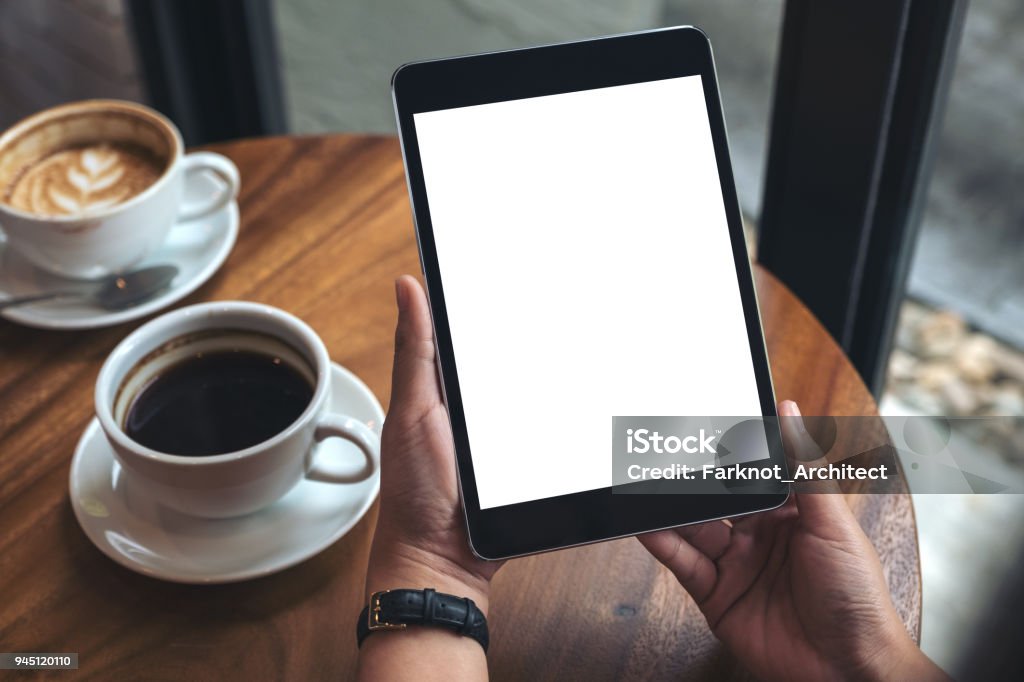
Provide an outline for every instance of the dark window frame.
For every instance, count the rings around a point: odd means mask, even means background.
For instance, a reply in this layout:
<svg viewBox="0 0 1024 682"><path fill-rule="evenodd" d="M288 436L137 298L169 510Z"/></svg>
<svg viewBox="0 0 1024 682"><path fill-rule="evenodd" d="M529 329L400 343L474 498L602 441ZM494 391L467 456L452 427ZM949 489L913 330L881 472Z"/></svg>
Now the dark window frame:
<svg viewBox="0 0 1024 682"><path fill-rule="evenodd" d="M785 7L759 230L758 259L800 297L840 344L876 398L884 387L886 367L930 175L935 148L966 11L967 0L888 0L854 3L825 0L788 0Z"/></svg>
<svg viewBox="0 0 1024 682"><path fill-rule="evenodd" d="M149 102L175 122L189 146L242 137L281 134L287 131L283 88L271 0L126 0L127 15L133 31Z"/></svg>

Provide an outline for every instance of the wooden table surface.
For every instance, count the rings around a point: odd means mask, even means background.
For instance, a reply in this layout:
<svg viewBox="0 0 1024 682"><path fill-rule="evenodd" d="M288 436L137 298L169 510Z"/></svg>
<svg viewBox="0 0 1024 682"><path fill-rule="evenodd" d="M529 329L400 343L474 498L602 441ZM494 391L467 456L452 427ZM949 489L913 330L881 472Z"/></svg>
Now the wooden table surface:
<svg viewBox="0 0 1024 682"><path fill-rule="evenodd" d="M76 524L66 489L72 451L93 414L92 389L101 363L117 342L143 321L85 332L37 331L0 321L0 652L79 652L79 677L110 680L347 679L353 669L356 652L353 623L360 608L365 564L377 506L345 537L313 559L276 575L234 585L190 586L160 582L123 569L94 548ZM358 373L388 405L394 322L393 279L419 269L399 145L393 137L343 136L249 139L212 147L235 160L242 176L240 239L222 270L180 305L212 300L247 299L282 307L305 319L322 337L333 358ZM490 662L494 679L743 678L743 674L710 634L700 613L671 577L632 538L512 561L496 576L490 617L493 635ZM777 396L799 401L806 415L873 415L877 407L846 358L804 306L770 274L758 268L756 278ZM920 632L920 575L913 509L907 494L858 495L847 498L880 554L898 610L915 638Z"/></svg>

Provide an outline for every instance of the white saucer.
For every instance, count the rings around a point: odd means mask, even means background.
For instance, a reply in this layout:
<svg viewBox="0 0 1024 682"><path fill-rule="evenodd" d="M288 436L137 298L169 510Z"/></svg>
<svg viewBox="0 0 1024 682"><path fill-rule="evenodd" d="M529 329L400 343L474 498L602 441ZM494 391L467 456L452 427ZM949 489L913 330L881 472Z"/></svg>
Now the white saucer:
<svg viewBox="0 0 1024 682"><path fill-rule="evenodd" d="M233 582L271 574L315 556L347 533L366 513L379 491L379 471L367 480L353 484L333 484L304 480L276 503L254 514L232 519L212 520L186 516L165 508L134 492L130 481L115 458L95 417L82 435L73 457L69 482L70 497L75 516L88 538L106 555L127 568L152 577L175 582L205 584ZM384 418L382 407L368 387L349 370L332 363L332 399L331 410L358 418L379 434ZM331 437L320 444L329 458L349 457L360 463L363 456L352 443Z"/></svg>
<svg viewBox="0 0 1024 682"><path fill-rule="evenodd" d="M50 329L83 329L110 326L142 317L175 303L195 290L213 275L226 259L236 240L239 227L238 203L232 202L219 211L201 219L175 224L166 243L138 267L159 264L174 264L180 270L168 288L144 304L122 311L107 311L83 301L72 299L55 300L23 305L0 311L0 316L17 323L32 327ZM13 252L0 232L0 299L54 290L92 289L93 285L43 272ZM188 193L216 193L219 186L217 180L207 174L201 174L188 187Z"/></svg>

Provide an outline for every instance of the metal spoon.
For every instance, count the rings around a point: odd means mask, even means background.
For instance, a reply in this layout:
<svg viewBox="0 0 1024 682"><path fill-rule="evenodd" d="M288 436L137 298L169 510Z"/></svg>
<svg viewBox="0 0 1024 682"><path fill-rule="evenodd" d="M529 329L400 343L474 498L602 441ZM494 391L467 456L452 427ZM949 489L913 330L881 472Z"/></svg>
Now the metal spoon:
<svg viewBox="0 0 1024 682"><path fill-rule="evenodd" d="M168 286L179 271L175 265L157 265L118 275L112 275L96 281L93 290L61 290L52 292L22 296L0 301L0 310L28 303L60 298L80 298L96 304L100 307L109 310L122 310L144 302Z"/></svg>

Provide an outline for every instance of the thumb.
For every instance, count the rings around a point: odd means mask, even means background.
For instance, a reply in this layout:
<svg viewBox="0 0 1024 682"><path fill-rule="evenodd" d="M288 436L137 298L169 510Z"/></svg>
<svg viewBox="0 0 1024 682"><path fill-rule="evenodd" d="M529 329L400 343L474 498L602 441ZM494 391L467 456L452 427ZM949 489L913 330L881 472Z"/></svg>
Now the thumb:
<svg viewBox="0 0 1024 682"><path fill-rule="evenodd" d="M830 530L845 529L851 524L857 525L843 494L834 480L805 481L798 484L795 498L801 519L811 531L828 536ZM795 402L786 400L778 405L784 443L791 459L791 466L800 465L811 469L828 465L828 461L817 444L807 430L800 409Z"/></svg>
<svg viewBox="0 0 1024 682"><path fill-rule="evenodd" d="M427 298L419 282L410 276L406 275L396 280L396 296L399 314L396 330L391 402L389 413L402 411L414 415L439 403L441 399L435 362L435 351L432 326Z"/></svg>

